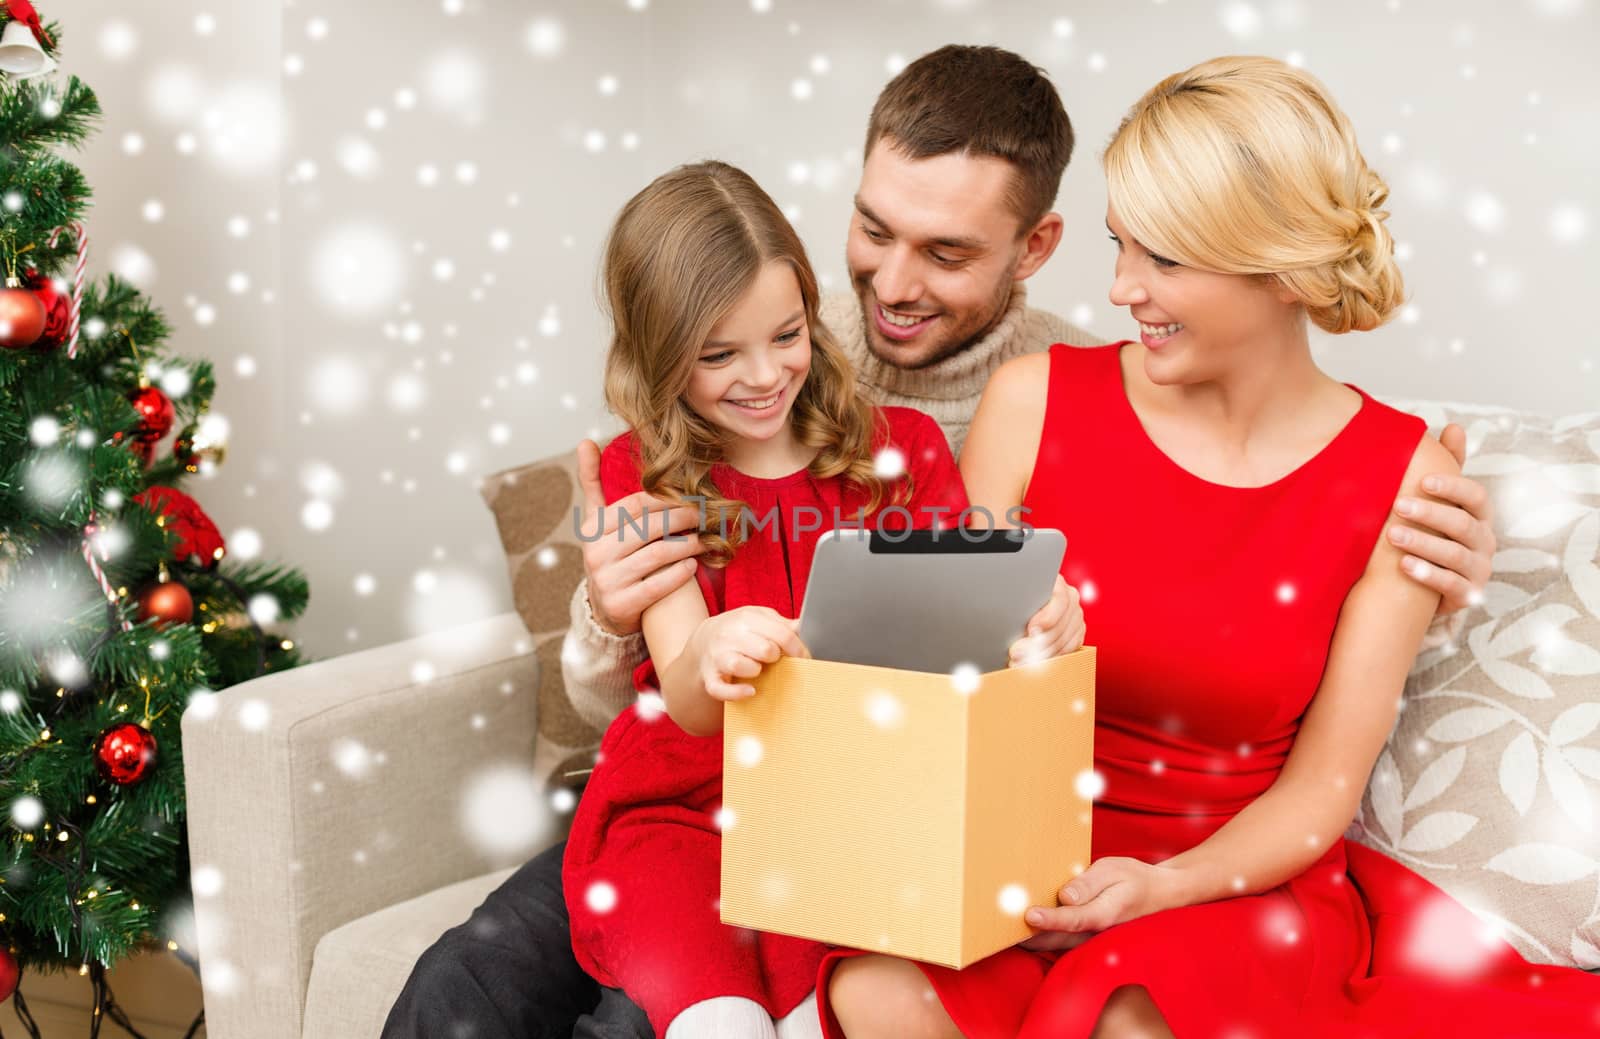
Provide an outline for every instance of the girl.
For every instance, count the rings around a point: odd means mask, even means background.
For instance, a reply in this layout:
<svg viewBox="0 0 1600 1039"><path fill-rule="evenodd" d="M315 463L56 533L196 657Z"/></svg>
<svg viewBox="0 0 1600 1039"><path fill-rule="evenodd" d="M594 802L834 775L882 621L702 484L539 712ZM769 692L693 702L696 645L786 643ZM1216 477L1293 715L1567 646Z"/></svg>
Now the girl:
<svg viewBox="0 0 1600 1039"><path fill-rule="evenodd" d="M1036 937L959 972L871 955L832 954L826 966L830 1034L1081 1039L1092 1036L1572 1036L1600 1030L1600 980L1573 969L1529 965L1465 909L1396 861L1343 839L1394 719L1406 675L1439 595L1401 574L1401 550L1382 535L1397 491L1413 500L1408 516L1426 518L1425 477L1457 468L1420 422L1319 371L1309 348L1308 321L1331 334L1377 327L1403 300L1385 217L1386 185L1365 163L1348 120L1313 77L1273 58L1218 58L1163 80L1131 109L1104 154L1116 265L1110 300L1139 322L1140 340L1087 349L1063 346L1006 363L988 383L960 461L974 503L999 512L1020 502L1070 538L1063 573L1080 588L1099 651L1096 764L1106 783L1094 817L1092 865L1078 877L1064 876L1059 905L1029 909Z"/></svg>
<svg viewBox="0 0 1600 1039"><path fill-rule="evenodd" d="M782 655L805 655L795 632L815 544L822 530L846 523L876 529L882 509L901 504L915 519L960 516L969 501L940 427L921 411L873 405L858 395L849 363L817 317L818 287L798 237L769 197L744 173L719 162L674 169L624 206L605 249L603 275L614 335L606 367L607 403L631 427L601 453L601 480L609 503L642 489L669 501L703 500L698 577L645 611L641 626L651 655L635 675L635 687L647 695L609 728L568 839L563 878L577 960L603 985L621 989L645 1010L658 1036L783 1036L816 1032L818 1019L811 995L825 948L815 942L724 926L718 914L722 704L755 694L749 680ZM1081 612L1058 579L1056 596L1029 622L1042 655L1070 652L1082 642ZM884 529L903 529L904 512L885 515Z"/></svg>

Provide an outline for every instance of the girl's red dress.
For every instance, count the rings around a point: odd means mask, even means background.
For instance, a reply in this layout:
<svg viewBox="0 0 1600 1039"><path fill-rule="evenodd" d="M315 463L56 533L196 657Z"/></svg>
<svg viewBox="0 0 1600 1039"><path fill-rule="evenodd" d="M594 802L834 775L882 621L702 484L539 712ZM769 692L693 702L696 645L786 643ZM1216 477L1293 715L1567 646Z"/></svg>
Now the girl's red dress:
<svg viewBox="0 0 1600 1039"><path fill-rule="evenodd" d="M1069 538L1062 574L1081 594L1090 643L1098 647L1096 765L1106 783L1093 815L1092 857L1129 856L1155 864L1204 840L1272 785L1290 752L1301 719L1319 684L1340 610L1380 536L1425 424L1362 395L1361 410L1323 450L1295 471L1266 487L1238 488L1213 484L1182 469L1149 440L1125 394L1118 344L1099 348L1052 347L1043 440L1025 498L1030 525L1061 528ZM968 1039L1080 1039L1091 1034L1107 997L1121 985L1144 986L1178 1039L1275 1039L1279 1037L1600 1036L1600 979L1571 968L1530 965L1458 903L1391 858L1341 839L1304 873L1270 891L1162 912L1112 927L1070 951L1048 955L1010 948L959 971L921 964L948 1013ZM820 975L819 994L836 962L854 952L830 953ZM823 998L824 1025L835 1038L843 1034Z"/></svg>
<svg viewBox="0 0 1600 1039"><path fill-rule="evenodd" d="M720 834L716 820L722 793L722 736L690 737L662 712L636 706L623 712L604 735L599 759L576 812L565 855L563 881L577 962L602 985L621 989L646 1011L658 1037L684 1008L715 996L737 996L757 1001L775 1018L787 1015L813 991L826 947L811 941L724 925L719 920ZM699 568L697 577L710 615L745 605L767 606L785 617L798 618L817 538L837 524L879 529L880 510L858 518L869 499L863 490L838 478L818 479L805 470L774 479L753 478L721 463L710 469L711 480L724 495L745 502L752 517L751 536L724 569ZM952 527L969 502L946 439L934 419L912 408L881 407L873 444L879 460L894 459L885 450L897 451L911 482L910 527ZM613 440L601 454L601 482L609 504L641 488L637 446L627 432ZM635 672L635 688L644 692L659 688L649 660ZM880 529L906 529L905 513L888 511ZM764 524L775 509L779 527ZM891 491L902 481L886 478Z"/></svg>

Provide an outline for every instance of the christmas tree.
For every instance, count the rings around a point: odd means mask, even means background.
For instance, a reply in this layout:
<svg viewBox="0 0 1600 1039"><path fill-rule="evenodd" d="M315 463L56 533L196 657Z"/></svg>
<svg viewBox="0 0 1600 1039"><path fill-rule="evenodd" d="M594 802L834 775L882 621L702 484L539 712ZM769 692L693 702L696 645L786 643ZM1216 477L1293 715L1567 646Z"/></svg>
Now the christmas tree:
<svg viewBox="0 0 1600 1039"><path fill-rule="evenodd" d="M101 114L94 93L75 77L51 77L61 43L57 24L42 25L27 0L11 0L0 14L0 321L0 834L0 1002L13 995L25 1024L30 1020L17 980L26 969L76 971L93 976L98 1015L121 1016L104 987L104 969L140 947L171 941L188 903L180 716L194 698L300 661L294 645L263 627L301 614L309 594L303 577L288 568L229 559L218 529L179 485L223 461L226 424L208 411L216 383L210 363L174 356L162 348L171 331L158 310L125 280L86 278L88 187L81 172L52 149L82 144Z"/></svg>

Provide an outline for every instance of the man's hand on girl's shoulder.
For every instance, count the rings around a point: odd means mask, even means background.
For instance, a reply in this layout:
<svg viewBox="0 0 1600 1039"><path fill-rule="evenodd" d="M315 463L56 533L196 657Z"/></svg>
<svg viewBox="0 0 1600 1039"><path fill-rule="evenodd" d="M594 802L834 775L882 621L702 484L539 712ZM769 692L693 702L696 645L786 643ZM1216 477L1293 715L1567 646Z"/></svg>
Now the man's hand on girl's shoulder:
<svg viewBox="0 0 1600 1039"><path fill-rule="evenodd" d="M608 505L600 476L601 451L593 441L585 438L577 446L578 475L585 506L578 525L590 602L596 623L614 635L633 635L641 630L643 612L694 577L699 546L700 512L694 507L673 504L638 490Z"/></svg>

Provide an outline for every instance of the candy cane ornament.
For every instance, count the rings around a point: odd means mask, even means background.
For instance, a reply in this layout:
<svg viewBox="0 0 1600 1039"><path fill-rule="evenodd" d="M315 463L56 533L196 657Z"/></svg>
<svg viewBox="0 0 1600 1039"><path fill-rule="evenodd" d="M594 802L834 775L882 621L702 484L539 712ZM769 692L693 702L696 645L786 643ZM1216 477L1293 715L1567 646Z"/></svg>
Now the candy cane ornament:
<svg viewBox="0 0 1600 1039"><path fill-rule="evenodd" d="M94 555L94 542L99 531L95 514L91 513L89 522L85 528L85 535L82 545L83 556L108 602L115 605L118 597ZM123 631L131 630L132 626L125 617L120 617L120 624Z"/></svg>
<svg viewBox="0 0 1600 1039"><path fill-rule="evenodd" d="M83 224L76 221L51 230L46 244L51 248L55 247L61 233L70 230L77 236L77 254L74 269L74 280L69 319L67 353L69 359L75 358L79 333L81 305L86 269L88 238Z"/></svg>

